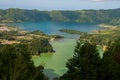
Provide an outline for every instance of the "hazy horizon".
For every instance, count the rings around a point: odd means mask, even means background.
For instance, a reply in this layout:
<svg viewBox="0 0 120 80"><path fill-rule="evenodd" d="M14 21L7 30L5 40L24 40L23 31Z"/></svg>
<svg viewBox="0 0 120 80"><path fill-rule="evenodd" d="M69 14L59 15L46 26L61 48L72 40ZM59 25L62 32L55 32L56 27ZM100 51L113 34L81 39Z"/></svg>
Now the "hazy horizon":
<svg viewBox="0 0 120 80"><path fill-rule="evenodd" d="M1 6L0 9L16 8L25 9L31 9L46 10L84 10L93 9L97 10L102 9L113 9L120 8L120 0L73 0L75 1L71 0L43 0L45 1L37 0L36 1L30 0L32 1L28 0L24 0L26 1L22 0L21 1L15 0L11 0L13 1L7 0L1 0L0 3Z"/></svg>

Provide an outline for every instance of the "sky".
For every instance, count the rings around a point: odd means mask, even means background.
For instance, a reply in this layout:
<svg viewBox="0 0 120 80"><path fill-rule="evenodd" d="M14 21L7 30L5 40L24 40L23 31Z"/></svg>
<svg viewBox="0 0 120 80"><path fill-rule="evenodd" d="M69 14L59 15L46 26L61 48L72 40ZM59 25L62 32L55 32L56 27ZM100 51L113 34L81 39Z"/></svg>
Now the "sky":
<svg viewBox="0 0 120 80"><path fill-rule="evenodd" d="M32 9L47 10L76 10L91 9L111 9L120 8L120 0L0 0L0 9L16 8L27 9Z"/></svg>

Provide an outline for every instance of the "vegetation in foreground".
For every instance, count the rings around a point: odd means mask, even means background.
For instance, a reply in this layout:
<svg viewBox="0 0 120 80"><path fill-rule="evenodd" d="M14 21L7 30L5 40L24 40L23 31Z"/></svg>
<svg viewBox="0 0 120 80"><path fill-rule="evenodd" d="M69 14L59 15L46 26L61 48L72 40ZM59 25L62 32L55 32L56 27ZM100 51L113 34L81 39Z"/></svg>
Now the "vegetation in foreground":
<svg viewBox="0 0 120 80"><path fill-rule="evenodd" d="M35 67L33 61L31 59L30 49L28 45L26 44L17 44L13 45L8 45L0 46L0 80L48 80L48 79L43 73L44 67L41 65L37 67Z"/></svg>
<svg viewBox="0 0 120 80"><path fill-rule="evenodd" d="M115 43L109 44L108 48L104 52L104 54L102 58L100 58L96 45L96 44L88 42L89 41L80 41L82 40L77 41L77 44L74 51L74 55L71 59L70 58L66 64L66 66L68 69L68 71L62 76L58 80L119 80L120 78L120 39L116 40L113 42ZM57 80L57 78L55 79L56 80Z"/></svg>
<svg viewBox="0 0 120 80"><path fill-rule="evenodd" d="M108 47L107 48L104 52L104 54L102 58L100 57L95 43L92 42L94 41L86 41L81 39L77 41L77 44L74 51L74 55L71 59L70 58L66 64L66 66L68 69L68 71L62 76L57 80L117 80L119 80L120 79L119 74L120 76L120 39L118 39L112 42L107 44ZM48 80L48 79L43 73L44 67L42 66L35 67L33 61L31 61L31 53L34 52L35 49L32 48L36 47L39 51L39 49L42 50L42 48L39 48L39 46L33 44L41 43L40 44L44 43L44 39L42 43L38 42L41 40L33 41L32 44L28 44L29 41L26 42L22 41L23 43L21 44L0 44L0 80L39 80ZM42 45L45 47L46 47L46 45ZM35 32L35 34L39 34L37 33ZM56 78L55 80L56 80L58 79ZM30 47L33 46L35 47ZM36 40L35 38L34 40ZM44 49L45 51L45 48Z"/></svg>

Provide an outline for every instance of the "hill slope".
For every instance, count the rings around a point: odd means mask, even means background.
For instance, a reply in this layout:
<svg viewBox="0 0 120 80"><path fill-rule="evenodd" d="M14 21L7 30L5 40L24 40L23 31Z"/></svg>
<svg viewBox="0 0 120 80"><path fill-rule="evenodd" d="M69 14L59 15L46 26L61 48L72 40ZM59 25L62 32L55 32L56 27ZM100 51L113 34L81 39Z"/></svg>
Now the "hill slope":
<svg viewBox="0 0 120 80"><path fill-rule="evenodd" d="M68 11L45 11L33 10L29 10L19 9L9 8L11 9L2 10L1 8L0 13L0 22L18 22L33 21L53 21L68 22L74 22L83 23L98 24L103 24L101 23L115 25L120 25L120 9L116 9L104 10L84 10Z"/></svg>

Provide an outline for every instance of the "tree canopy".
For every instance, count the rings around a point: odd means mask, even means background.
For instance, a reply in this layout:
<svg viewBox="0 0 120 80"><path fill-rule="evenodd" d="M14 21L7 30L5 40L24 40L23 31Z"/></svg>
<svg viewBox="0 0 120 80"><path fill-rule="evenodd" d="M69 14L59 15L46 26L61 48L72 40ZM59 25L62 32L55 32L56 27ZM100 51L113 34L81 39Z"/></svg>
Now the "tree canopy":
<svg viewBox="0 0 120 80"><path fill-rule="evenodd" d="M0 80L47 80L47 79L43 73L44 67L40 65L41 66L35 67L32 60L31 59L30 51L28 47L28 45L24 44L18 44L20 45L14 44L16 45L1 45L0 48Z"/></svg>
<svg viewBox="0 0 120 80"><path fill-rule="evenodd" d="M96 47L96 44L89 42L78 41L77 44L77 46L75 48L74 55L71 59L70 58L66 64L66 66L68 69L68 70L64 75L60 77L60 80L119 80L120 78L120 39L117 40L112 43L109 43L107 50L104 53L103 58L100 58L98 51Z"/></svg>

